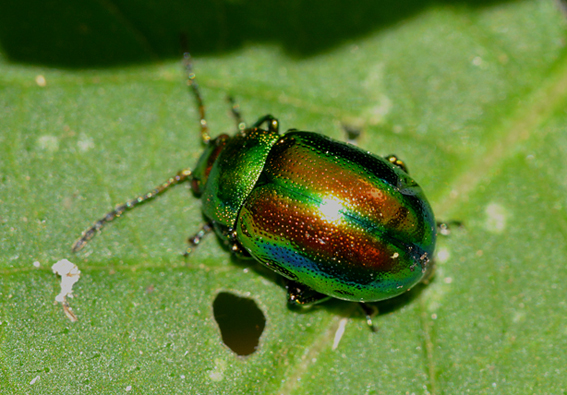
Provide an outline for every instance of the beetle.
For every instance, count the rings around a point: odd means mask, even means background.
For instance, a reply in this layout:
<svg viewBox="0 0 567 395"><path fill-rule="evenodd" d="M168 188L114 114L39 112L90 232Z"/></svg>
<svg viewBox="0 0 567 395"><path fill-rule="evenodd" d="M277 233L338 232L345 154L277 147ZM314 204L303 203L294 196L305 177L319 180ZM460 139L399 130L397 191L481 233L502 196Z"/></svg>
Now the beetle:
<svg viewBox="0 0 567 395"><path fill-rule="evenodd" d="M87 229L73 245L73 250L78 251L106 224L130 209L159 195L175 185L189 180L193 193L202 199L202 211L208 222L189 241L189 254L206 234L214 231L237 256L250 256L286 279L289 303L293 305L307 305L334 298L361 303L371 326L368 303L391 298L406 292L421 281L431 270L437 233L434 215L422 189L409 175L404 162L394 155L380 157L348 143L339 142L321 134L291 129L280 135L278 119L270 115L264 116L247 129L235 104L231 107L239 129L232 137L224 133L213 139L209 133L203 100L193 71L191 57L186 53L184 58L187 80L197 103L200 118L201 138L205 148L194 169L184 169L153 190L117 207Z"/></svg>

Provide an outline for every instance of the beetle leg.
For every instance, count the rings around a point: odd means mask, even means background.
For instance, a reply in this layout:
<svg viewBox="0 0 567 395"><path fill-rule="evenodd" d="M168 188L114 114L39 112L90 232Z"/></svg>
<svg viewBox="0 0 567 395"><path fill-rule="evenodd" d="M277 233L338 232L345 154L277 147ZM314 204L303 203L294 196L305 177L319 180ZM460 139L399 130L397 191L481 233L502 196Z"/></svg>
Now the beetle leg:
<svg viewBox="0 0 567 395"><path fill-rule="evenodd" d="M237 128L239 132L243 132L246 128L246 124L243 119L239 108L239 105L237 104L232 96L227 96L227 100L231 106L231 112L237 123Z"/></svg>
<svg viewBox="0 0 567 395"><path fill-rule="evenodd" d="M279 133L279 122L276 118L269 114L260 118L253 126L255 128L259 128L263 123L267 123L268 127L268 131L272 132Z"/></svg>
<svg viewBox="0 0 567 395"><path fill-rule="evenodd" d="M72 251L76 252L82 249L94 236L98 232L108 223L121 216L124 212L128 211L141 204L156 197L172 187L173 186L185 181L190 178L192 171L189 169L185 169L178 172L175 176L170 178L165 182L148 192L117 207L113 210L109 212L103 217L97 221L89 228L83 232L81 237L73 244Z"/></svg>
<svg viewBox="0 0 567 395"><path fill-rule="evenodd" d="M251 256L247 250L243 248L241 244L239 243L233 243L230 248L231 252L239 258L243 259L247 259L251 258Z"/></svg>
<svg viewBox="0 0 567 395"><path fill-rule="evenodd" d="M251 257L250 253L242 246L238 240L237 233L234 229L227 229L225 234L227 238L230 249L233 254L239 258L244 259L252 258Z"/></svg>
<svg viewBox="0 0 567 395"><path fill-rule="evenodd" d="M292 280L286 279L286 284L285 286L288 292L288 303L295 305L305 305L318 303L322 302L331 298L330 296L319 293L315 291L311 288L303 284L296 282Z"/></svg>
<svg viewBox="0 0 567 395"><path fill-rule="evenodd" d="M196 76L193 70L192 63L192 59L189 53L185 51L184 56L184 66L186 71L187 77L187 85L191 88L197 102L200 118L200 124L202 141L207 145L211 139L209 132L208 126L205 115L205 108L203 99L198 85L196 80Z"/></svg>
<svg viewBox="0 0 567 395"><path fill-rule="evenodd" d="M186 250L183 254L185 256L189 256L193 251L200 243L203 238L213 230L213 226L208 223L204 223L206 224L203 224L200 230L194 235L188 238L188 241L189 245Z"/></svg>
<svg viewBox="0 0 567 395"><path fill-rule="evenodd" d="M236 257L244 259L252 257L247 250L242 246L238 240L237 232L233 229L220 224L214 221L212 225L215 231L226 248L228 248Z"/></svg>
<svg viewBox="0 0 567 395"><path fill-rule="evenodd" d="M363 311L365 315L367 324L371 330L372 332L376 332L377 328L373 325L372 318L378 314L378 309L377 307L373 305L369 305L362 302L360 302L359 305Z"/></svg>
<svg viewBox="0 0 567 395"><path fill-rule="evenodd" d="M394 165L398 167L408 174L409 174L408 170L404 162L395 155L390 155L384 158Z"/></svg>

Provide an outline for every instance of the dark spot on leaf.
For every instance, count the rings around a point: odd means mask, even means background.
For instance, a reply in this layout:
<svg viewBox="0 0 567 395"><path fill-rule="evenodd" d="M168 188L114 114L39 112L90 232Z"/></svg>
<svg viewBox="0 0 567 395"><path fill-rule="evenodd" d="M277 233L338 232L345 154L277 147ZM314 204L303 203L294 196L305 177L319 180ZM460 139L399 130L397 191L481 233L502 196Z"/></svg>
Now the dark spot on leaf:
<svg viewBox="0 0 567 395"><path fill-rule="evenodd" d="M220 329L223 341L226 345L238 355L243 356L251 354L257 349L260 337L265 327L265 316L252 299L245 298L226 292L222 292L217 295L213 304L214 316L217 323Z"/></svg>

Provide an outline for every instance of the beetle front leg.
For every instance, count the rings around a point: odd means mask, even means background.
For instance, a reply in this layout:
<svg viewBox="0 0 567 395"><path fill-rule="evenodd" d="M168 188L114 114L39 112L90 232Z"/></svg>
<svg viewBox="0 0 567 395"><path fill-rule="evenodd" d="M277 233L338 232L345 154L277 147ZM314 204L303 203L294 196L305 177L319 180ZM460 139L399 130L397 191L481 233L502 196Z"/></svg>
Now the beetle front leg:
<svg viewBox="0 0 567 395"><path fill-rule="evenodd" d="M183 254L185 257L189 256L200 243L203 238L208 234L212 232L213 228L212 224L204 223L198 232L194 235L188 238L189 245L186 250Z"/></svg>
<svg viewBox="0 0 567 395"><path fill-rule="evenodd" d="M222 225L214 221L212 225L215 231L223 243L225 247L229 249L237 258L247 259L251 257L249 253L241 244L238 240L238 236L237 232L233 229Z"/></svg>
<svg viewBox="0 0 567 395"><path fill-rule="evenodd" d="M236 231L228 228L228 237L230 249L233 254L238 258L247 259L251 258L250 253L242 246L238 240L238 236Z"/></svg>
<svg viewBox="0 0 567 395"><path fill-rule="evenodd" d="M268 114L259 119L253 126L255 128L259 128L262 124L267 123L268 127L268 131L272 132L279 133L279 122L276 118L271 115Z"/></svg>
<svg viewBox="0 0 567 395"><path fill-rule="evenodd" d="M296 282L292 280L286 279L286 288L288 292L288 303L294 305L306 305L319 303L327 300L331 298L331 297L320 293L315 291L311 288L303 284Z"/></svg>

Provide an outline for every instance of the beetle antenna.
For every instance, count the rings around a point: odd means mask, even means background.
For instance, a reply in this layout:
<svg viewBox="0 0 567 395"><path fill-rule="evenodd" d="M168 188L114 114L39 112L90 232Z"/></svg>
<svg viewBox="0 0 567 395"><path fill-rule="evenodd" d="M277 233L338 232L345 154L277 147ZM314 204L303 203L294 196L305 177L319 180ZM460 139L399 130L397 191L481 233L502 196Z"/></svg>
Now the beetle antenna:
<svg viewBox="0 0 567 395"><path fill-rule="evenodd" d="M240 107L233 97L229 95L227 98L228 103L231 105L231 112L237 124L237 127L238 131L242 133L246 128L246 124L242 117L242 115L240 111Z"/></svg>
<svg viewBox="0 0 567 395"><path fill-rule="evenodd" d="M187 51L184 54L184 66L186 71L187 77L187 85L191 88L197 102L198 107L199 111L200 119L201 136L204 143L208 144L211 139L209 132L208 126L205 115L205 108L201 93L198 85L196 80L196 76L193 70L192 61L191 55Z"/></svg>
<svg viewBox="0 0 567 395"><path fill-rule="evenodd" d="M73 244L72 249L73 252L77 252L83 248L95 235L96 233L101 231L106 224L121 216L124 212L128 211L141 204L156 197L172 187L173 186L185 181L191 176L192 172L188 169L185 169L178 172L175 176L170 178L166 181L149 192L118 206L113 210L109 212L103 217L94 223L91 227L84 231L79 239Z"/></svg>

